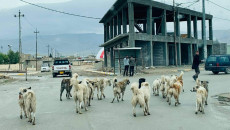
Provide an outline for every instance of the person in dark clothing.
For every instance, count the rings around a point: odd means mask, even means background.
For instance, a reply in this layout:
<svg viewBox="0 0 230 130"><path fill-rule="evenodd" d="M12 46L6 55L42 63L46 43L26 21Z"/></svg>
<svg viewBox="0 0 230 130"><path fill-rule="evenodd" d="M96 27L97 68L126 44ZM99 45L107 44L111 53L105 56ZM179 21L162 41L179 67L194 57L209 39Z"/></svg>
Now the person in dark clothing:
<svg viewBox="0 0 230 130"><path fill-rule="evenodd" d="M134 71L135 61L135 57L134 59L132 55L129 61L130 69L130 76L133 76L134 75Z"/></svg>
<svg viewBox="0 0 230 130"><path fill-rule="evenodd" d="M197 80L199 73L200 75L199 63L200 65L201 61L199 58L199 51L196 51L196 55L194 57L193 62L192 69L195 69L195 75L193 75L193 78L196 82L196 78Z"/></svg>
<svg viewBox="0 0 230 130"><path fill-rule="evenodd" d="M125 69L124 67L124 72L123 76L128 76L129 64L129 59L127 55L124 59L124 63Z"/></svg>

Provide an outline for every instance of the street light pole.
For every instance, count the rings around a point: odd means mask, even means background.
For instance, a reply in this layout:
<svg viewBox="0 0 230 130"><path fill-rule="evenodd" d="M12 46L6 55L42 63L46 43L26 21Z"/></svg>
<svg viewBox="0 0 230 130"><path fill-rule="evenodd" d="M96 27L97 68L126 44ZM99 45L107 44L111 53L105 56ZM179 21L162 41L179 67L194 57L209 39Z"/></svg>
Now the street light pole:
<svg viewBox="0 0 230 130"><path fill-rule="evenodd" d="M37 64L37 35L39 32L38 30L37 32L37 27L35 32L34 32L36 35L36 71L38 71Z"/></svg>
<svg viewBox="0 0 230 130"><path fill-rule="evenodd" d="M203 37L202 35L203 39L203 47L202 45L203 49L203 55L202 55L204 59L207 59L207 48L206 33L206 24L205 20L206 22L205 9L205 0L202 0L203 13L202 22L202 27Z"/></svg>
<svg viewBox="0 0 230 130"><path fill-rule="evenodd" d="M177 61L178 63L177 58L177 49L176 36L176 31L177 33L176 26L176 11L175 4L175 0L173 0L173 5L174 19L174 37L175 51L175 66L179 65L178 64Z"/></svg>
<svg viewBox="0 0 230 130"><path fill-rule="evenodd" d="M19 9L19 14L18 15L14 15L14 17L18 17L19 19L19 70L22 70L21 57L22 59L22 50L21 37L21 17L24 17L24 14L21 14L20 10Z"/></svg>

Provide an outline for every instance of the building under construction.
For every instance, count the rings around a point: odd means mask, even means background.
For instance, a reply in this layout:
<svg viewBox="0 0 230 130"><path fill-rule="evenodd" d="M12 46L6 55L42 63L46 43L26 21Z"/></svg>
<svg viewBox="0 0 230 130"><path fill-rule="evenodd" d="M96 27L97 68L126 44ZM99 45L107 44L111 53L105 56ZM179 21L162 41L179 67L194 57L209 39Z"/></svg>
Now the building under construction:
<svg viewBox="0 0 230 130"><path fill-rule="evenodd" d="M202 13L184 8L176 7L162 3L150 0L117 0L108 12L104 16L99 22L104 24L104 44L100 45L105 48L104 55L105 67L114 67L123 66L121 60L126 56L134 56L138 61L138 65L149 66L161 66L191 64L192 62L193 56L198 49L202 50L203 40L198 38L203 36L202 35L198 36L198 31L203 29L202 25L198 30L198 23L202 24ZM209 37L207 41L207 55L212 54L213 35L212 20L213 16L206 13L206 22L208 23ZM187 25L187 32L181 33L182 32L180 27L183 22ZM171 32L166 28L171 25L174 26L174 31L172 30Z"/></svg>

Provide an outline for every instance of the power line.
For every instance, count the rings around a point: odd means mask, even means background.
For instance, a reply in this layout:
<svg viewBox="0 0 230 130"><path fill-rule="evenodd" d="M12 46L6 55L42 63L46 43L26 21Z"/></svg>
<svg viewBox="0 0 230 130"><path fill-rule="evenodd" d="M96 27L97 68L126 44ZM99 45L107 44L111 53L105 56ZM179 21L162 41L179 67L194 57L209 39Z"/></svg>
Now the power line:
<svg viewBox="0 0 230 130"><path fill-rule="evenodd" d="M91 19L102 19L100 18L95 17L80 15L66 12L53 9L42 6L32 3L22 0L19 1L35 6L43 9L44 9L55 12L63 14L68 15L79 17Z"/></svg>
<svg viewBox="0 0 230 130"><path fill-rule="evenodd" d="M197 0L191 3L191 4L184 8L188 8L199 2L199 0Z"/></svg>
<svg viewBox="0 0 230 130"><path fill-rule="evenodd" d="M228 19L217 17L212 17L214 18L227 21L230 21L230 19Z"/></svg>
<svg viewBox="0 0 230 130"><path fill-rule="evenodd" d="M24 16L25 21L34 29L36 29L34 25L25 17Z"/></svg>
<svg viewBox="0 0 230 130"><path fill-rule="evenodd" d="M209 0L206 0L209 2L215 5L228 11L230 11L230 9L227 8L213 2Z"/></svg>

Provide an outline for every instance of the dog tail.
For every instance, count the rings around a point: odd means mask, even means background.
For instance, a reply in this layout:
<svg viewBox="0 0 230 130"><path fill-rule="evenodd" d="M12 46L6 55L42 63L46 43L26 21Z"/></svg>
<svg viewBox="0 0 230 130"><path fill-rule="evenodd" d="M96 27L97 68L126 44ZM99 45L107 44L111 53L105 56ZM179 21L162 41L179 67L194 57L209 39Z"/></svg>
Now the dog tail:
<svg viewBox="0 0 230 130"><path fill-rule="evenodd" d="M183 80L183 78L182 78L184 74L184 72L182 70L181 73L179 77L178 76L178 80Z"/></svg>

